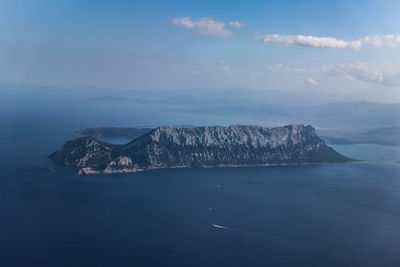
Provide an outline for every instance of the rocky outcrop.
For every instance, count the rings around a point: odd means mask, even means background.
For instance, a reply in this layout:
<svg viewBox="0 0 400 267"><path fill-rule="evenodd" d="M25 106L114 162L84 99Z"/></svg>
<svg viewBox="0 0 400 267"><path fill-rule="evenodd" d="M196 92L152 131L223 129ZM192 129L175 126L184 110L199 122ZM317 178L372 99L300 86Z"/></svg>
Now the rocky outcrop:
<svg viewBox="0 0 400 267"><path fill-rule="evenodd" d="M239 125L230 127L216 126L188 128L159 127L125 145L113 145L88 137L81 138L67 142L62 149L54 153L49 157L60 163L70 166L81 167L79 174L104 173L124 173L147 169L183 167L217 167L240 166L262 166L284 164L331 163L352 161L350 159L338 153L328 146L317 136L314 128L310 126L292 125L270 129L256 126L244 126Z"/></svg>

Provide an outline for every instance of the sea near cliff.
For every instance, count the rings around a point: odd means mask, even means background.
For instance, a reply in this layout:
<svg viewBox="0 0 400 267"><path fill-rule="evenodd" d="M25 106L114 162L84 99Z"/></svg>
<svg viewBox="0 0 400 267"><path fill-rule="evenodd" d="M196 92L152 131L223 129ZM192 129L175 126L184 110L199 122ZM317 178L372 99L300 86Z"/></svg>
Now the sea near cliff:
<svg viewBox="0 0 400 267"><path fill-rule="evenodd" d="M0 266L239 266L400 266L400 260L400 209L400 165L392 162L400 162L400 148L369 145L335 146L336 150L348 156L369 161L343 164L234 168L188 169L164 169L120 175L77 176L75 169L59 165L45 158L66 140L73 137L72 131L83 127L85 123L66 124L66 120L52 121L46 115L30 120L16 117L1 121L0 144Z"/></svg>

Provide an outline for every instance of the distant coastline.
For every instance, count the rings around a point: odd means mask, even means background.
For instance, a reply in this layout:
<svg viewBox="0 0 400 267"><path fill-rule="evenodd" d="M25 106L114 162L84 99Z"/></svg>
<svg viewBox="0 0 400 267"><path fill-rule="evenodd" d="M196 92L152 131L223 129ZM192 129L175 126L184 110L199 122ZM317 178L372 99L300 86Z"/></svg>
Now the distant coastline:
<svg viewBox="0 0 400 267"><path fill-rule="evenodd" d="M359 133L336 132L334 133L324 132L320 137L329 144L338 145L370 144L374 144L388 146L400 146L400 126L394 126L392 127L383 127L372 130ZM149 132L153 129L158 128L155 126L149 126L147 127L141 126L135 127L108 127L86 128L74 132L76 135L87 136L103 139L123 139L132 140L144 134ZM191 128L196 127L191 125L180 125L181 128Z"/></svg>

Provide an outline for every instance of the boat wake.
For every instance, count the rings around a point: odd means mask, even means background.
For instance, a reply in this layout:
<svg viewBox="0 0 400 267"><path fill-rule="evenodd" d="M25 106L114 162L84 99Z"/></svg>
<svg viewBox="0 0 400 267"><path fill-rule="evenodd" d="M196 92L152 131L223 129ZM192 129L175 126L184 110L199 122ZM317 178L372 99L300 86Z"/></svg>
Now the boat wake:
<svg viewBox="0 0 400 267"><path fill-rule="evenodd" d="M212 224L212 226L216 228L228 230L233 230L231 228L219 225L215 224Z"/></svg>
<svg viewBox="0 0 400 267"><path fill-rule="evenodd" d="M228 227L220 225L214 224L212 224L212 227L219 229L235 232L242 233L250 234L255 235L257 234L250 232L238 229Z"/></svg>
<svg viewBox="0 0 400 267"><path fill-rule="evenodd" d="M283 238L278 237L270 234L265 233L263 234L245 231L243 230L232 228L216 224L212 224L212 227L223 230L231 231L232 232L243 233L257 236L267 238L271 240L283 243L287 243L288 245L300 247L316 251L323 252L333 253L337 255L355 259L362 260L368 262L376 263L385 264L385 262L374 259L369 259L371 258L361 255L357 255L349 254L345 252L333 252L328 249L326 249L311 245L306 243L293 241L289 239Z"/></svg>

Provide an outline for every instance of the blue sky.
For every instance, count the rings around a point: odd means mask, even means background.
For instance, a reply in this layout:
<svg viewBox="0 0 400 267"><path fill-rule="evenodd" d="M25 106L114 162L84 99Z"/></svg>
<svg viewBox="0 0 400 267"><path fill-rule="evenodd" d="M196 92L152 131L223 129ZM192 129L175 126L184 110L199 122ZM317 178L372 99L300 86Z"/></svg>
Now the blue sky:
<svg viewBox="0 0 400 267"><path fill-rule="evenodd" d="M127 89L160 89L213 88L217 90L235 88L271 89L287 91L318 91L354 95L362 99L389 102L400 102L400 1L209 1L44 1L34 0L28 1L2 0L0 4L0 83L15 84L49 85L59 87L81 87L90 86Z"/></svg>

